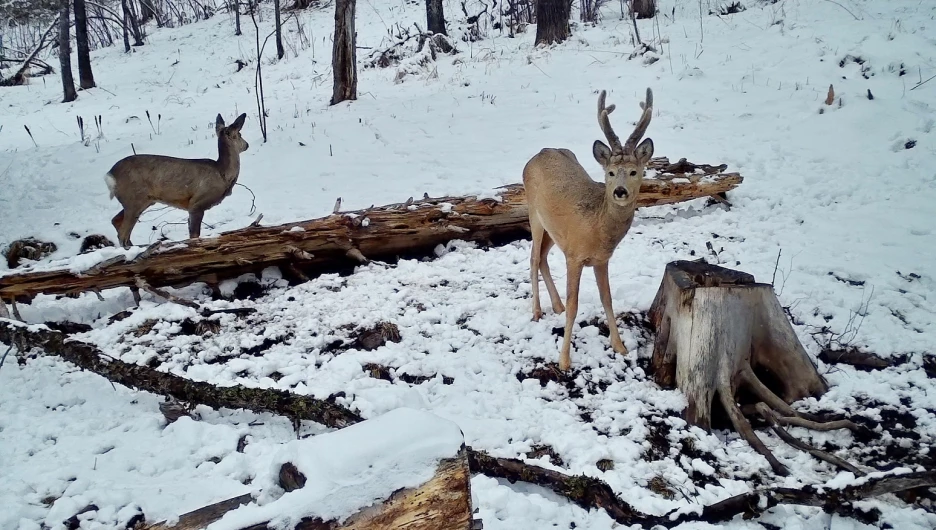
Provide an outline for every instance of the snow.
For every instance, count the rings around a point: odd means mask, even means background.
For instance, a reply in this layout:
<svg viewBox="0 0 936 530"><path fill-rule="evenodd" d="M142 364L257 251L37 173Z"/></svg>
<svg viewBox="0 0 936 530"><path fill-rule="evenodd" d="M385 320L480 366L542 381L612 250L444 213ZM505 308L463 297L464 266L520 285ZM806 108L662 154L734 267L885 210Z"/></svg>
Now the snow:
<svg viewBox="0 0 936 530"><path fill-rule="evenodd" d="M407 197L470 195L498 199L499 186L519 182L524 163L543 147L569 147L595 179L601 171L588 153L600 132L593 116L598 89L607 89L617 133L625 134L639 115L638 103L648 85L654 90L655 112L648 132L660 157L726 165L746 178L725 207L701 201L642 209L610 264L615 311L626 314L647 311L668 261L704 257L771 282L810 355L831 339L906 362L874 373L818 362L833 388L825 396L796 404L804 410L845 413L879 422L897 413L906 433L883 433L883 442L904 446L913 458L928 455L936 438L936 390L922 363L936 343L936 240L932 227L936 188L936 80L913 88L936 72L935 4L917 0L743 1L748 10L729 16L699 15L698 4L663 0L657 19L637 22L642 36L660 49L653 64L630 59L632 27L610 3L598 25L575 24L570 42L545 49L533 47L534 27L512 39L495 31L422 70L410 60L399 84L397 67L359 70L360 100L329 107L331 9L299 12L298 22L310 44L303 45L291 21L285 60L262 59L270 139L264 144L255 118L253 28L236 38L226 15L178 28L149 28L148 43L127 57L119 46L92 53L99 88L80 92L76 102L60 105L60 85L54 76L0 92L0 246L27 235L57 243L59 251L26 271L67 267L76 273L118 255L130 259L163 236L177 242L187 236L185 211L153 208L136 227L133 250L102 249L76 258L81 238L94 232L116 239L110 219L120 208L109 197L101 175L131 150L196 158L215 156L214 117L248 113L240 181L257 197L240 188L205 216L204 237L247 226L262 212L264 226L330 215L339 196L343 211L405 201ZM593 279L584 274L572 356L579 396L560 384L522 377L558 357L560 315L530 322L529 242L485 250L455 241L438 247L436 261L362 266L350 277L327 275L289 289L277 270L264 271L259 280L271 290L262 299L208 302L199 284L177 292L216 308L257 307L248 319L216 314L218 333L190 334L182 322L200 320L194 310L147 296L129 317L109 324L109 317L134 305L126 288L73 299L42 296L18 308L29 323L66 320L90 324L93 331L80 335L114 357L203 381L282 389L323 398L344 391L338 401L375 421L406 408L433 414L459 426L468 444L498 456L523 457L537 445L550 445L563 465L538 457L537 465L600 477L639 510L657 514L690 509L765 485L845 484L855 480L758 432L793 475L782 480L737 434L689 427L678 416L686 402L680 393L658 388L644 371L652 344L631 321L617 321L629 356L616 356L592 319L605 320ZM152 522L247 492L261 499L258 510L287 498L263 487L278 452L325 436L298 440L287 419L204 408L167 426L157 409L158 397L117 387L54 359L39 357L20 367L10 356L0 371L1 528L62 528L62 522L93 502L99 510L82 515L82 528L120 528L140 510ZM613 527L603 511L587 512L540 488L477 476L471 480L485 528ZM423 3L388 2L358 5L358 45L383 48L393 24L425 23ZM860 523L807 508L778 506L760 520L788 529L865 528ZM866 503L881 510L881 521L900 529L936 528L933 514L885 496ZM843 458L880 462L847 432L818 433L791 427L791 434L815 444L841 445ZM398 325L402 339L368 352L351 345L351 331L384 321ZM82 144L74 120L101 114L104 135ZM445 2L449 28L456 36L467 30L460 2ZM556 248L549 259L563 295L563 257ZM366 364L388 366L393 382L369 376ZM822 105L830 83L843 105ZM758 523L737 519L725 528L759 528ZM306 421L298 436L327 431ZM250 275L221 284L227 295ZM242 454L235 450L243 435L250 440ZM400 375L427 377L411 385ZM237 73L235 59L251 62ZM265 14L261 34L272 26ZM605 458L614 469L596 467Z"/></svg>
<svg viewBox="0 0 936 530"><path fill-rule="evenodd" d="M454 457L463 443L461 432L457 425L426 412L405 408L399 408L370 420L333 432L284 444L273 456L266 474L254 483L264 491L276 491L280 467L287 462L292 463L307 480L302 488L286 493L262 506L251 505L229 513L219 521L208 526L208 530L236 530L269 521L276 527L292 528L305 517L343 521L360 509L387 498L398 489L418 487L432 478L441 459Z"/></svg>

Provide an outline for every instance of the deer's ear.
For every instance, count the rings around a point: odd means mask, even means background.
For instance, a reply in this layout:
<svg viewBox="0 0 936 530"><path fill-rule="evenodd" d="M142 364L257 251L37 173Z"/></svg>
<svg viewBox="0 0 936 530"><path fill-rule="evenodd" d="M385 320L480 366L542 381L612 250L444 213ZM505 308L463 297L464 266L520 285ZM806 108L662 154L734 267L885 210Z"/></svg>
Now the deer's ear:
<svg viewBox="0 0 936 530"><path fill-rule="evenodd" d="M593 155L596 161L603 167L607 166L607 165L610 160L612 153L611 149L605 144L599 140L596 140L593 145Z"/></svg>
<svg viewBox="0 0 936 530"><path fill-rule="evenodd" d="M216 134L220 136L225 126L225 123L221 115L222 114L218 114L216 118L216 124L215 122L216 130Z"/></svg>
<svg viewBox="0 0 936 530"><path fill-rule="evenodd" d="M232 130L238 131L242 128L245 122L246 117L246 113L243 113L234 121L230 127Z"/></svg>
<svg viewBox="0 0 936 530"><path fill-rule="evenodd" d="M638 145L634 152L636 157L640 163L645 165L653 155L654 151L654 145L652 139L646 138Z"/></svg>

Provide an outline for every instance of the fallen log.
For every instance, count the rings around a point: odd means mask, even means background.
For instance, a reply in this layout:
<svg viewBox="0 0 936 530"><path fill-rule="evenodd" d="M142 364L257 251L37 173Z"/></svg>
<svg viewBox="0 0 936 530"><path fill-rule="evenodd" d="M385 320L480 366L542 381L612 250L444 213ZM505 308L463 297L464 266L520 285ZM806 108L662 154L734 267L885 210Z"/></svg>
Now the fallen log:
<svg viewBox="0 0 936 530"><path fill-rule="evenodd" d="M178 286L204 281L211 284L249 272L257 273L270 266L280 266L289 271L296 270L302 279L323 273L349 270L367 260L393 261L401 257L422 257L431 255L436 247L454 239L501 244L529 237L527 210L522 184L514 184L497 189L498 199L471 196L432 198L349 212L336 213L323 218L269 227L253 226L221 234L216 237L155 244L133 260L120 255L81 271L73 271L68 268L19 272L0 276L0 299L28 301L37 294L62 295L121 287L135 288L139 277L151 287ZM644 180L638 201L638 206L652 206L723 194L739 185L743 179L738 173L712 173L724 170L724 166L697 166L682 162L672 166L665 157L651 161L649 173L655 177ZM676 174L664 172L671 166L682 172Z"/></svg>
<svg viewBox="0 0 936 530"><path fill-rule="evenodd" d="M42 325L27 325L7 319L0 319L0 341L14 346L21 352L27 352L34 348L42 349L46 353L58 356L81 368L102 376L115 383L173 398L191 405L202 404L215 408L245 409L257 412L273 412L296 420L311 420L333 428L341 428L361 421L361 417L352 411L328 400L322 400L274 389L250 388L238 385L221 387L204 382L199 382L141 365L126 363L106 355L92 344L70 339L64 334Z"/></svg>
<svg viewBox="0 0 936 530"><path fill-rule="evenodd" d="M213 523L221 530L272 530L286 527L298 530L377 530L397 528L412 530L469 530L473 527L468 458L458 426L426 412L409 409L394 409L386 414L348 428L285 444L282 453L287 453L299 463L285 462L302 481L286 489L284 496L263 506L253 505L250 495L239 496L181 515L176 524L160 523L142 526L142 530L197 530ZM430 477L420 481L418 475L426 472L426 460L431 458L438 463ZM314 516L309 514L331 513L345 511L347 516ZM310 481L317 484L303 490Z"/></svg>
<svg viewBox="0 0 936 530"><path fill-rule="evenodd" d="M608 484L600 479L583 475L569 475L514 459L492 457L483 451L467 447L466 452L470 472L507 480L511 482L521 481L543 486L587 509L602 508L617 522L625 525L640 524L647 529L658 525L671 529L685 522L698 521L713 523L728 521L738 515L757 515L779 504L795 504L822 508L826 512L853 518L858 511L854 503L863 499L936 485L936 471L928 470L905 474L867 478L860 484L839 489L809 486L799 490L784 488L769 488L741 494L697 510L661 516L645 514L635 510L615 493ZM104 361L102 353L93 346L79 341L68 340L66 335L39 325L30 326L10 320L0 319L0 342L14 345L24 353L36 347L49 355L57 356L123 385L174 398L190 400L191 405L202 404L216 408L240 408L277 414L290 418L310 419L332 428L342 428L363 421L358 414L339 404L272 389L251 389L251 399L244 399L241 387L215 387L215 392L189 393L178 391L179 377L115 360ZM188 514L191 521L203 521L207 517L219 517L217 506L213 505ZM222 502L228 511L250 501L242 496ZM136 368L138 372L126 368L110 370L103 367L108 364ZM268 530L266 525L243 530ZM141 373L140 381L134 381L133 376ZM316 526L306 526L305 530L316 530ZM195 385L212 385L188 382ZM207 401L197 401L207 396Z"/></svg>
<svg viewBox="0 0 936 530"><path fill-rule="evenodd" d="M57 17L42 34L38 43L32 51L23 61L20 68L11 76L5 79L0 79L0 86L14 86L26 84L26 71L35 60L37 55L44 49L49 42L48 38L52 32L52 30L58 26L59 17Z"/></svg>

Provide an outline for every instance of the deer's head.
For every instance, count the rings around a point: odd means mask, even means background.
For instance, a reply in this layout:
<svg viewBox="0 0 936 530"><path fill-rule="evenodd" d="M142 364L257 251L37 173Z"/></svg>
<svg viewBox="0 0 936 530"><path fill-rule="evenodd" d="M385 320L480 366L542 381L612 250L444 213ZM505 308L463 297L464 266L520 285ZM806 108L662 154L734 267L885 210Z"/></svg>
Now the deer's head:
<svg viewBox="0 0 936 530"><path fill-rule="evenodd" d="M242 138L240 132L245 122L246 114L244 113L239 116L230 126L226 126L222 116L218 114L216 120L216 132L219 139L219 145L225 145L232 149L233 153L240 153L245 151L249 148L249 144Z"/></svg>
<svg viewBox="0 0 936 530"><path fill-rule="evenodd" d="M651 119L653 101L652 92L648 87L645 101L640 104L643 112L634 130L623 145L611 127L609 116L615 109L615 105L605 106L606 91L602 90L599 96L598 107L598 118L599 124L611 147L598 140L593 143L593 154L597 162L605 169L606 192L611 203L621 206L627 206L635 203L645 172L645 168L654 153L654 143L649 137L638 144L646 131Z"/></svg>

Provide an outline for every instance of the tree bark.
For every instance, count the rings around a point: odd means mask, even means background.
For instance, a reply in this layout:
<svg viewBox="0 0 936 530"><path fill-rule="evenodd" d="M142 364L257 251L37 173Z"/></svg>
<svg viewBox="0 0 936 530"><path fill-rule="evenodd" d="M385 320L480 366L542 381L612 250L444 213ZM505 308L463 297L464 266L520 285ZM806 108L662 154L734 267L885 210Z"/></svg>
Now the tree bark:
<svg viewBox="0 0 936 530"><path fill-rule="evenodd" d="M142 29L141 29L140 24L134 11L131 10L129 4L128 5L129 0L121 0L122 7L125 19L129 20L131 32L134 38L133 46L139 47L144 45Z"/></svg>
<svg viewBox="0 0 936 530"><path fill-rule="evenodd" d="M285 53L282 36L281 11L281 0L274 0L275 31L275 35L277 54L277 58L281 60L284 57Z"/></svg>
<svg viewBox="0 0 936 530"><path fill-rule="evenodd" d="M798 416L787 404L809 396L817 397L828 391L828 384L818 372L799 341L770 284L755 283L753 275L707 264L701 260L672 262L667 265L661 284L650 311L650 319L657 332L652 359L655 381L665 387L677 386L686 396L688 403L684 416L688 423L710 430L712 405L716 394L736 430L759 452L764 455L778 474L786 474L786 470L757 437L736 403L736 393L743 388L785 416ZM768 377L773 389L761 382L760 377Z"/></svg>
<svg viewBox="0 0 936 530"><path fill-rule="evenodd" d="M231 5L233 6L235 18L235 36L239 36L242 35L241 25L240 8L240 0L231 0Z"/></svg>
<svg viewBox="0 0 936 530"><path fill-rule="evenodd" d="M398 258L432 256L436 246L455 239L503 244L529 237L528 214L522 184L515 184L498 189L500 200L465 197L443 197L337 214L313 220L269 227L250 227L207 238L155 245L132 261L119 256L77 274L67 269L0 275L0 298L25 301L38 294L65 294L135 285L138 276L154 287L184 285L199 281L211 282L234 277L246 272L258 272L269 266L282 266L288 270L297 269L310 276L322 273L353 269L364 258L392 261ZM661 173L658 179L645 179L638 200L639 207L667 204L720 194L737 187L744 179L736 173L705 175L694 174L685 179ZM670 165L666 158L651 160L648 167L661 171Z"/></svg>
<svg viewBox="0 0 936 530"><path fill-rule="evenodd" d="M71 66L70 29L70 4L69 0L60 0L59 35L59 44L60 72L63 85L63 102L69 102L74 101L77 97Z"/></svg>
<svg viewBox="0 0 936 530"><path fill-rule="evenodd" d="M567 0L537 0L537 29L535 41L536 45L560 43L569 38L570 34L569 22L571 14L571 2Z"/></svg>
<svg viewBox="0 0 936 530"><path fill-rule="evenodd" d="M140 0L141 22L144 24L153 19L156 19L158 28L162 26L161 22L158 17L155 8L149 0Z"/></svg>
<svg viewBox="0 0 936 530"><path fill-rule="evenodd" d="M344 101L357 99L356 44L355 17L356 0L336 0L335 13L335 30L333 42L333 52L332 63L334 80L333 85L333 94L330 104L334 105Z"/></svg>
<svg viewBox="0 0 936 530"><path fill-rule="evenodd" d="M129 38L129 31L128 26L129 24L127 11L126 6L126 0L121 0L122 8L122 36L125 49L125 53L130 53L131 49Z"/></svg>
<svg viewBox="0 0 936 530"><path fill-rule="evenodd" d="M442 0L426 0L427 22L427 26L429 34L440 34L447 35L445 24L443 5Z"/></svg>
<svg viewBox="0 0 936 530"><path fill-rule="evenodd" d="M656 7L656 0L631 0L630 10L633 12L637 19L642 19L651 18L655 16L657 8Z"/></svg>
<svg viewBox="0 0 936 530"><path fill-rule="evenodd" d="M88 89L96 87L92 71L90 56L90 48L88 38L88 27L85 0L73 0L73 4L75 17L75 28L79 78L79 84L82 89Z"/></svg>

